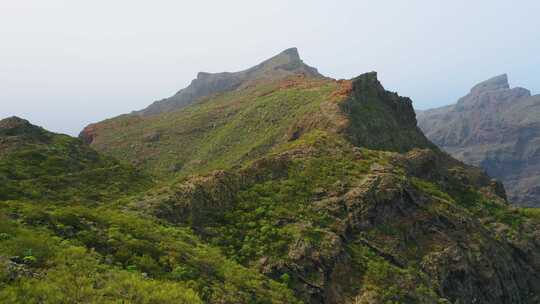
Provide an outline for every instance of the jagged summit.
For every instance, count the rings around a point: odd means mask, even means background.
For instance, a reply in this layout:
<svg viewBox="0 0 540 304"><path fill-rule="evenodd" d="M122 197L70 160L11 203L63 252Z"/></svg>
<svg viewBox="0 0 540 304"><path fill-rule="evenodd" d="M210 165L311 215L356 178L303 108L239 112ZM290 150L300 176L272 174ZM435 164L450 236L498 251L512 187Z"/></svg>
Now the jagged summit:
<svg viewBox="0 0 540 304"><path fill-rule="evenodd" d="M217 73L199 72L196 79L193 80L189 86L179 91L171 97L164 99L155 102L145 109L133 113L138 114L143 116L173 111L190 104L205 96L234 90L238 88L246 86L255 81L268 80L275 80L296 74L301 74L311 77L323 77L316 69L307 65L302 61L298 52L297 48L289 48L278 54L249 69L237 72L225 72Z"/></svg>
<svg viewBox="0 0 540 304"><path fill-rule="evenodd" d="M474 86L467 95L458 100L456 106L456 110L461 111L473 108L496 107L509 101L531 96L531 92L524 88L518 87L512 88L510 87L507 74L502 74L484 81Z"/></svg>
<svg viewBox="0 0 540 304"><path fill-rule="evenodd" d="M502 74L475 85L468 94L461 98L456 104L429 110L418 113L419 126L433 142L450 153L455 157L470 164L483 167L490 175L504 182L509 194L510 200L517 204L532 206L540 206L540 168L540 157L538 150L540 139L540 95L532 96L529 90L519 87L510 87L507 74Z"/></svg>
<svg viewBox="0 0 540 304"><path fill-rule="evenodd" d="M476 85L472 88L470 92L473 94L478 94L490 91L492 91L504 89L508 89L510 88L507 74L503 74L496 76L482 82Z"/></svg>

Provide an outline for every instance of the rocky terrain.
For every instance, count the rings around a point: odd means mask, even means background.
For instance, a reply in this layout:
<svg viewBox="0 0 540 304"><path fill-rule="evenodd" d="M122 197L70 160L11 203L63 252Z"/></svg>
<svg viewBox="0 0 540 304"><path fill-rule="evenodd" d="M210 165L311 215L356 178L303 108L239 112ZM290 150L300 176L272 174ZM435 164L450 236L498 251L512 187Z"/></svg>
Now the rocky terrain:
<svg viewBox="0 0 540 304"><path fill-rule="evenodd" d="M304 64L300 57L296 48L290 48L258 65L243 71L237 72L210 73L204 72L198 73L197 78L193 80L189 86L177 92L174 96L154 102L149 106L142 110L134 112L134 114L143 115L150 115L177 110L194 102L201 97L208 96L214 94L226 92L251 85L257 82L277 79L296 74L303 74L314 77L322 77L316 69Z"/></svg>
<svg viewBox="0 0 540 304"><path fill-rule="evenodd" d="M503 186L478 168L464 164L438 149L418 128L411 100L384 89L373 71L349 80L335 80L300 71L282 74L197 99L179 109L148 115L125 115L90 125L81 134L85 149L137 173L145 185L106 197L109 189L96 185L100 197L75 194L43 200L15 191L0 199L0 297L10 303L117 303L311 303L315 304L400 303L538 303L540 299L540 214L537 210L509 206ZM4 141L23 136L19 128L8 128L0 137ZM82 145L80 140L64 137L74 146ZM19 148L5 152L3 157L15 156ZM63 158L62 149L52 149L51 153ZM31 168L41 163L25 163L20 166ZM138 180L123 174L120 181ZM27 124L28 129L45 131ZM84 164L95 162L82 158Z"/></svg>
<svg viewBox="0 0 540 304"><path fill-rule="evenodd" d="M479 84L472 88L470 93L460 99L455 105L419 112L418 117L419 126L432 141L455 157L467 163L484 168L488 174L502 181L506 187L510 201L515 204L525 206L540 206L540 95L531 96L530 90L522 88L510 88L507 75L500 75Z"/></svg>

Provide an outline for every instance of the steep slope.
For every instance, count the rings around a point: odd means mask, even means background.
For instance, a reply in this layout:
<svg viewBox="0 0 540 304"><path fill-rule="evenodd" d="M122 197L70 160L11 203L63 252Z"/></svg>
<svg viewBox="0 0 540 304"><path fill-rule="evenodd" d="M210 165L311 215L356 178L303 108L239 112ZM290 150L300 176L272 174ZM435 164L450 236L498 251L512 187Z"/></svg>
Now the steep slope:
<svg viewBox="0 0 540 304"><path fill-rule="evenodd" d="M474 87L469 94L460 99L457 104L435 109L419 112L418 116L419 126L433 142L459 159L470 164L483 167L490 175L504 182L511 202L519 205L530 206L540 206L540 95L531 96L528 90L521 88L510 88L507 75L500 75L479 84Z"/></svg>
<svg viewBox="0 0 540 304"><path fill-rule="evenodd" d="M308 77L301 75L292 76L281 80L260 83L254 86L205 99L181 111L145 117L125 116L104 121L91 126L92 141L91 146L98 150L121 159L132 162L160 176L182 175L206 172L210 170L228 168L259 157L270 151L280 144L290 141L315 128L319 128L346 135L356 144L372 148L400 151L407 151L414 147L434 147L417 128L410 100L386 91L377 80L376 73L367 73L351 81L341 81ZM89 131L87 127L80 137L86 138Z"/></svg>
<svg viewBox="0 0 540 304"><path fill-rule="evenodd" d="M230 72L216 73L212 73L200 72L190 85L176 93L174 96L155 102L143 110L135 112L135 114L144 115L149 115L173 111L179 109L196 101L202 97L234 90L239 88L248 86L259 81L264 81L273 80L296 74L303 74L314 77L322 77L316 69L304 64L300 58L296 48L290 48L275 56L253 67L243 71L231 73Z"/></svg>
<svg viewBox="0 0 540 304"><path fill-rule="evenodd" d="M124 117L108 120L92 126L92 146L108 154L135 160L135 164L170 182L125 203L126 210L161 219L177 227L190 227L203 241L220 248L227 257L274 280L285 283L303 303L537 303L540 292L539 219L535 210L515 209L507 205L503 186L492 180L479 169L465 165L437 149L418 128L410 100L384 90L374 73L367 73L351 80L340 81L296 75L208 97L178 111L145 117Z"/></svg>
<svg viewBox="0 0 540 304"><path fill-rule="evenodd" d="M36 200L71 200L92 201L107 200L125 195L130 193L139 192L149 188L151 184L151 179L130 166L122 164L112 158L100 155L77 139L64 135L52 133L31 124L27 121L16 117L0 120L0 185L0 199L17 199L26 198Z"/></svg>

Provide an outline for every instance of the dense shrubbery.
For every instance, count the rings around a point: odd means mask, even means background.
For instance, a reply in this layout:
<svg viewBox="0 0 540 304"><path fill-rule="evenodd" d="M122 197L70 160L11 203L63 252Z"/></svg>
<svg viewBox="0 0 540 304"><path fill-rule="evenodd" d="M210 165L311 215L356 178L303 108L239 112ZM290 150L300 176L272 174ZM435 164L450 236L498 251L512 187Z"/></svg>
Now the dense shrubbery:
<svg viewBox="0 0 540 304"><path fill-rule="evenodd" d="M101 155L84 145L78 140L65 135L54 134L43 131L43 139L39 140L34 139L30 141L23 136L13 139L7 153L0 153L0 200L27 198L32 200L49 201L104 201L113 199L126 194L143 191L151 185L151 179L133 168Z"/></svg>
<svg viewBox="0 0 540 304"><path fill-rule="evenodd" d="M0 291L0 297L4 303L116 303L123 301L130 303L203 303L194 290L181 283L157 281L143 277L140 273L131 273L113 266L109 266L99 262L101 257L97 254L82 247L73 246L65 243L56 245L56 253L48 262L47 271L42 273L27 274L26 277L19 277L9 280L9 284ZM35 269L30 264L30 271L40 271Z"/></svg>
<svg viewBox="0 0 540 304"><path fill-rule="evenodd" d="M367 150L358 151L356 155L362 155L362 159L355 160L355 155L351 146L346 146L341 149L327 149L328 140L323 133L317 133L306 136L305 140L293 143L295 148L301 147L306 148L305 144L317 149L316 155L293 161L288 169L287 178L268 181L256 184L238 193L237 202L233 209L226 211L218 220L217 231L210 234L218 236L212 241L217 245L223 248L228 255L239 262L246 263L262 256L270 256L281 258L287 254L288 246L295 236L310 239L319 237L316 228L309 228L310 232L306 234L298 230L297 223L322 228L331 228L335 221L323 210L317 210L312 207L312 202L319 196L342 191L347 186L362 178L367 172L370 166L378 157L377 152L370 155Z"/></svg>
<svg viewBox="0 0 540 304"><path fill-rule="evenodd" d="M295 303L294 297L284 286L222 257L219 251L203 244L186 229L168 227L149 219L108 208L90 208L82 206L72 206L66 207L50 205L46 208L35 204L9 201L1 204L1 214L4 220L0 224L0 232L5 236L0 242L0 256L5 258L12 257L30 270L36 273L35 278L20 278L15 281L10 281L5 293L9 298L32 301L48 293L47 297L57 296L72 299L83 297L91 302L124 299L139 303L168 303L174 299L186 299L184 303L197 303L198 298L210 303L224 301L228 303L263 303L270 300L276 303ZM79 274L85 274L80 278L81 282L73 281L70 286L74 290L57 291ZM8 216L20 219L22 225L10 220ZM80 286L84 294L76 293ZM161 288L152 291L158 283ZM33 257L31 262L26 261L29 256ZM32 285L35 291L27 291ZM83 284L78 287L74 283Z"/></svg>

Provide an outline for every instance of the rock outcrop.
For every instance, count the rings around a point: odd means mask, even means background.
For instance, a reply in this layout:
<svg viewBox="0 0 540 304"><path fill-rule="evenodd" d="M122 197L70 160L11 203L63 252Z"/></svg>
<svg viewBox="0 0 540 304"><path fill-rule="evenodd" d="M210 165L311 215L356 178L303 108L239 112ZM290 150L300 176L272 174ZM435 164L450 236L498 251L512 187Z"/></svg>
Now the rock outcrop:
<svg viewBox="0 0 540 304"><path fill-rule="evenodd" d="M490 175L502 181L505 185L511 202L519 205L534 206L540 206L540 138L540 95L531 96L530 90L522 88L510 88L507 75L501 75L483 82L472 88L470 93L460 99L455 105L419 112L418 117L419 126L430 140L457 158L467 163L484 168Z"/></svg>
<svg viewBox="0 0 540 304"><path fill-rule="evenodd" d="M397 93L386 91L377 78L376 71L358 76L352 80L352 91L345 102L341 103L341 109L349 119L349 125L346 132L353 143L357 145L381 150L405 152L416 147L435 147L418 128L411 100L406 97L401 97Z"/></svg>

